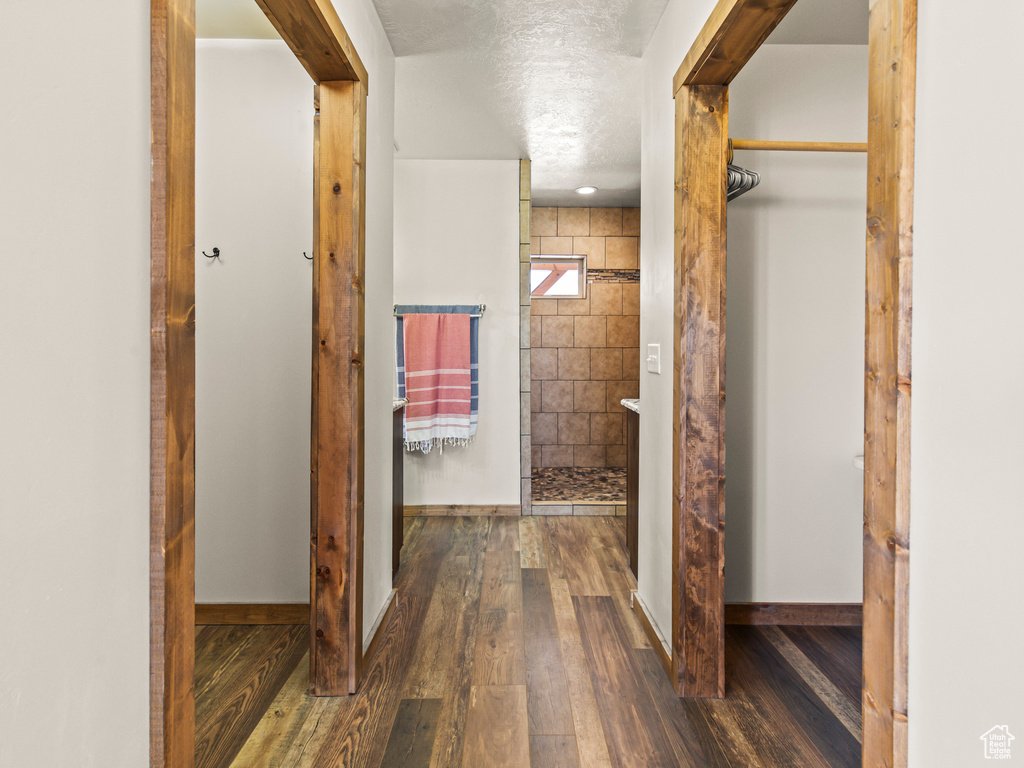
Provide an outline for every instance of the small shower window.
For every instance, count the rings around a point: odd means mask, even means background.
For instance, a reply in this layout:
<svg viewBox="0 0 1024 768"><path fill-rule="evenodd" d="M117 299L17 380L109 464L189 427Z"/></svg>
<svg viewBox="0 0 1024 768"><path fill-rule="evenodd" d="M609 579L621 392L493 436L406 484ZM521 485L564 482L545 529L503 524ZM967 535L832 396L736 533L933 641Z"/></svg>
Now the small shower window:
<svg viewBox="0 0 1024 768"><path fill-rule="evenodd" d="M531 259L531 295L533 299L585 298L586 274L586 256L541 256L533 255Z"/></svg>

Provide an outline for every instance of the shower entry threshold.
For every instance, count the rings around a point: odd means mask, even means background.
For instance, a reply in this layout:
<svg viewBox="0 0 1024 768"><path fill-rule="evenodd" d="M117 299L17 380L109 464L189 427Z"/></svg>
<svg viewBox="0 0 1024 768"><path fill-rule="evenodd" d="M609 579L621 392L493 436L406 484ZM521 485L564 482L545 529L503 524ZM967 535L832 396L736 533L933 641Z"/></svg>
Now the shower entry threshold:
<svg viewBox="0 0 1024 768"><path fill-rule="evenodd" d="M626 469L621 467L605 468L533 468L532 473L532 506L534 515L591 515L624 516L626 500Z"/></svg>

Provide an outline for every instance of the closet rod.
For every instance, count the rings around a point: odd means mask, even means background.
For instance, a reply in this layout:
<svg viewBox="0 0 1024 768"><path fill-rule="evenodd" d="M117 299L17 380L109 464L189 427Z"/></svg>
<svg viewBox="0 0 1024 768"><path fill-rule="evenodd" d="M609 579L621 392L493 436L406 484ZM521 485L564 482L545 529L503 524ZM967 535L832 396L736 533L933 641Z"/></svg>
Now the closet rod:
<svg viewBox="0 0 1024 768"><path fill-rule="evenodd" d="M851 142L818 142L796 141L780 141L737 139L729 139L729 155L731 160L733 150L803 151L822 152L842 152L846 153L867 152L867 143Z"/></svg>

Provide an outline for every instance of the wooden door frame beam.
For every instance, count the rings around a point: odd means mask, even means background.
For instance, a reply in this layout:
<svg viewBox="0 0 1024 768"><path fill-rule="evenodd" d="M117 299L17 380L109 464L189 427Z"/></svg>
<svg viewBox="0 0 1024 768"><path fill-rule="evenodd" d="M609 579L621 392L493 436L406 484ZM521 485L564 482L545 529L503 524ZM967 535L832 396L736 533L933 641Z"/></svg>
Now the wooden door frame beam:
<svg viewBox="0 0 1024 768"><path fill-rule="evenodd" d="M364 323L366 90L359 81L322 81L316 88L317 111L315 136L314 301L313 330L317 372L313 387L313 448L311 481L312 505L311 533L310 694L332 696L355 693L362 675L363 511L364 487Z"/></svg>
<svg viewBox="0 0 1024 768"><path fill-rule="evenodd" d="M864 592L863 671L862 707L863 723L863 766L907 766L907 726L910 522L912 261L917 28L917 0L871 0L869 20L869 88L865 344Z"/></svg>
<svg viewBox="0 0 1024 768"><path fill-rule="evenodd" d="M911 308L917 0L870 0L865 350L865 383L863 763L864 767L907 765L907 680L909 589L911 334ZM700 259L718 259L717 241L704 233L690 240L687 225L711 208L694 204L721 195L724 210L724 180L709 179L700 157L685 157L684 152L718 151L716 134L706 131L707 113L681 108L680 100L692 103L693 87L721 86L726 104L728 85L796 0L720 0L673 79L673 93L677 98L676 155L676 326L674 402L673 553L672 679L680 695L720 697L725 690L708 671L725 669L719 637L714 616L725 607L717 563L725 541L720 496L692 493L694 466L706 482L717 470L724 485L724 466L715 467L706 445L723 438L724 422L691 430L694 395L705 396L703 414L711 414L706 397L714 377L694 377L693 358L698 342L690 315L695 297L712 295L717 271L686 268ZM720 335L703 341L702 362L724 360L724 287ZM701 568L694 570L694 531L706 537L717 520L718 533L697 556Z"/></svg>
<svg viewBox="0 0 1024 768"><path fill-rule="evenodd" d="M314 398L311 455L311 671L317 651L318 619L333 622L323 632L319 648L330 646L328 676L313 683L320 694L352 693L358 685L362 659L363 369L366 113L367 74L330 0L256 0L315 82L349 94L326 118L333 128L346 123L346 146L314 147L316 190L327 182L327 194L315 190L314 307ZM194 272L195 108L195 0L151 0L151 114L152 136L151 231L150 658L150 768L190 768L194 762L194 723L195 285ZM316 390L327 382L341 398L316 399ZM317 611L317 598L334 602L329 616ZM316 484L329 475L334 479L328 494ZM323 570L327 558L334 567L329 576ZM319 472L321 462L332 471Z"/></svg>
<svg viewBox="0 0 1024 768"><path fill-rule="evenodd" d="M151 0L151 247L150 552L150 763L153 768L177 768L192 765L194 748L194 523L195 389L194 238L195 65L194 0Z"/></svg>
<svg viewBox="0 0 1024 768"><path fill-rule="evenodd" d="M368 75L337 13L331 0L255 0L315 83L326 81L358 81L368 90Z"/></svg>
<svg viewBox="0 0 1024 768"><path fill-rule="evenodd" d="M728 87L724 85L685 85L676 95L675 253L673 435L673 556L676 560L672 573L672 682L680 696L718 698L725 696L724 638L724 450L726 218L728 125Z"/></svg>
<svg viewBox="0 0 1024 768"><path fill-rule="evenodd" d="M677 94L685 85L728 85L795 4L797 0L719 0L673 78L673 95Z"/></svg>

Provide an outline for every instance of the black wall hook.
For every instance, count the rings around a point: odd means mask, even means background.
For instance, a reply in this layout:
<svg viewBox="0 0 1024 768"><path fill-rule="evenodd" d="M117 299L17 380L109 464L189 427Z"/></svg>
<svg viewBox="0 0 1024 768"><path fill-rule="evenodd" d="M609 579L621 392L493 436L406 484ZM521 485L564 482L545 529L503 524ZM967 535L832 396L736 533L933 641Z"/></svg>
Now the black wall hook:
<svg viewBox="0 0 1024 768"><path fill-rule="evenodd" d="M218 247L214 247L212 255L208 254L204 251L201 252L206 258L211 259L219 259L220 251Z"/></svg>
<svg viewBox="0 0 1024 768"><path fill-rule="evenodd" d="M308 260L313 260L313 257L306 254L306 252L303 252L303 256Z"/></svg>

